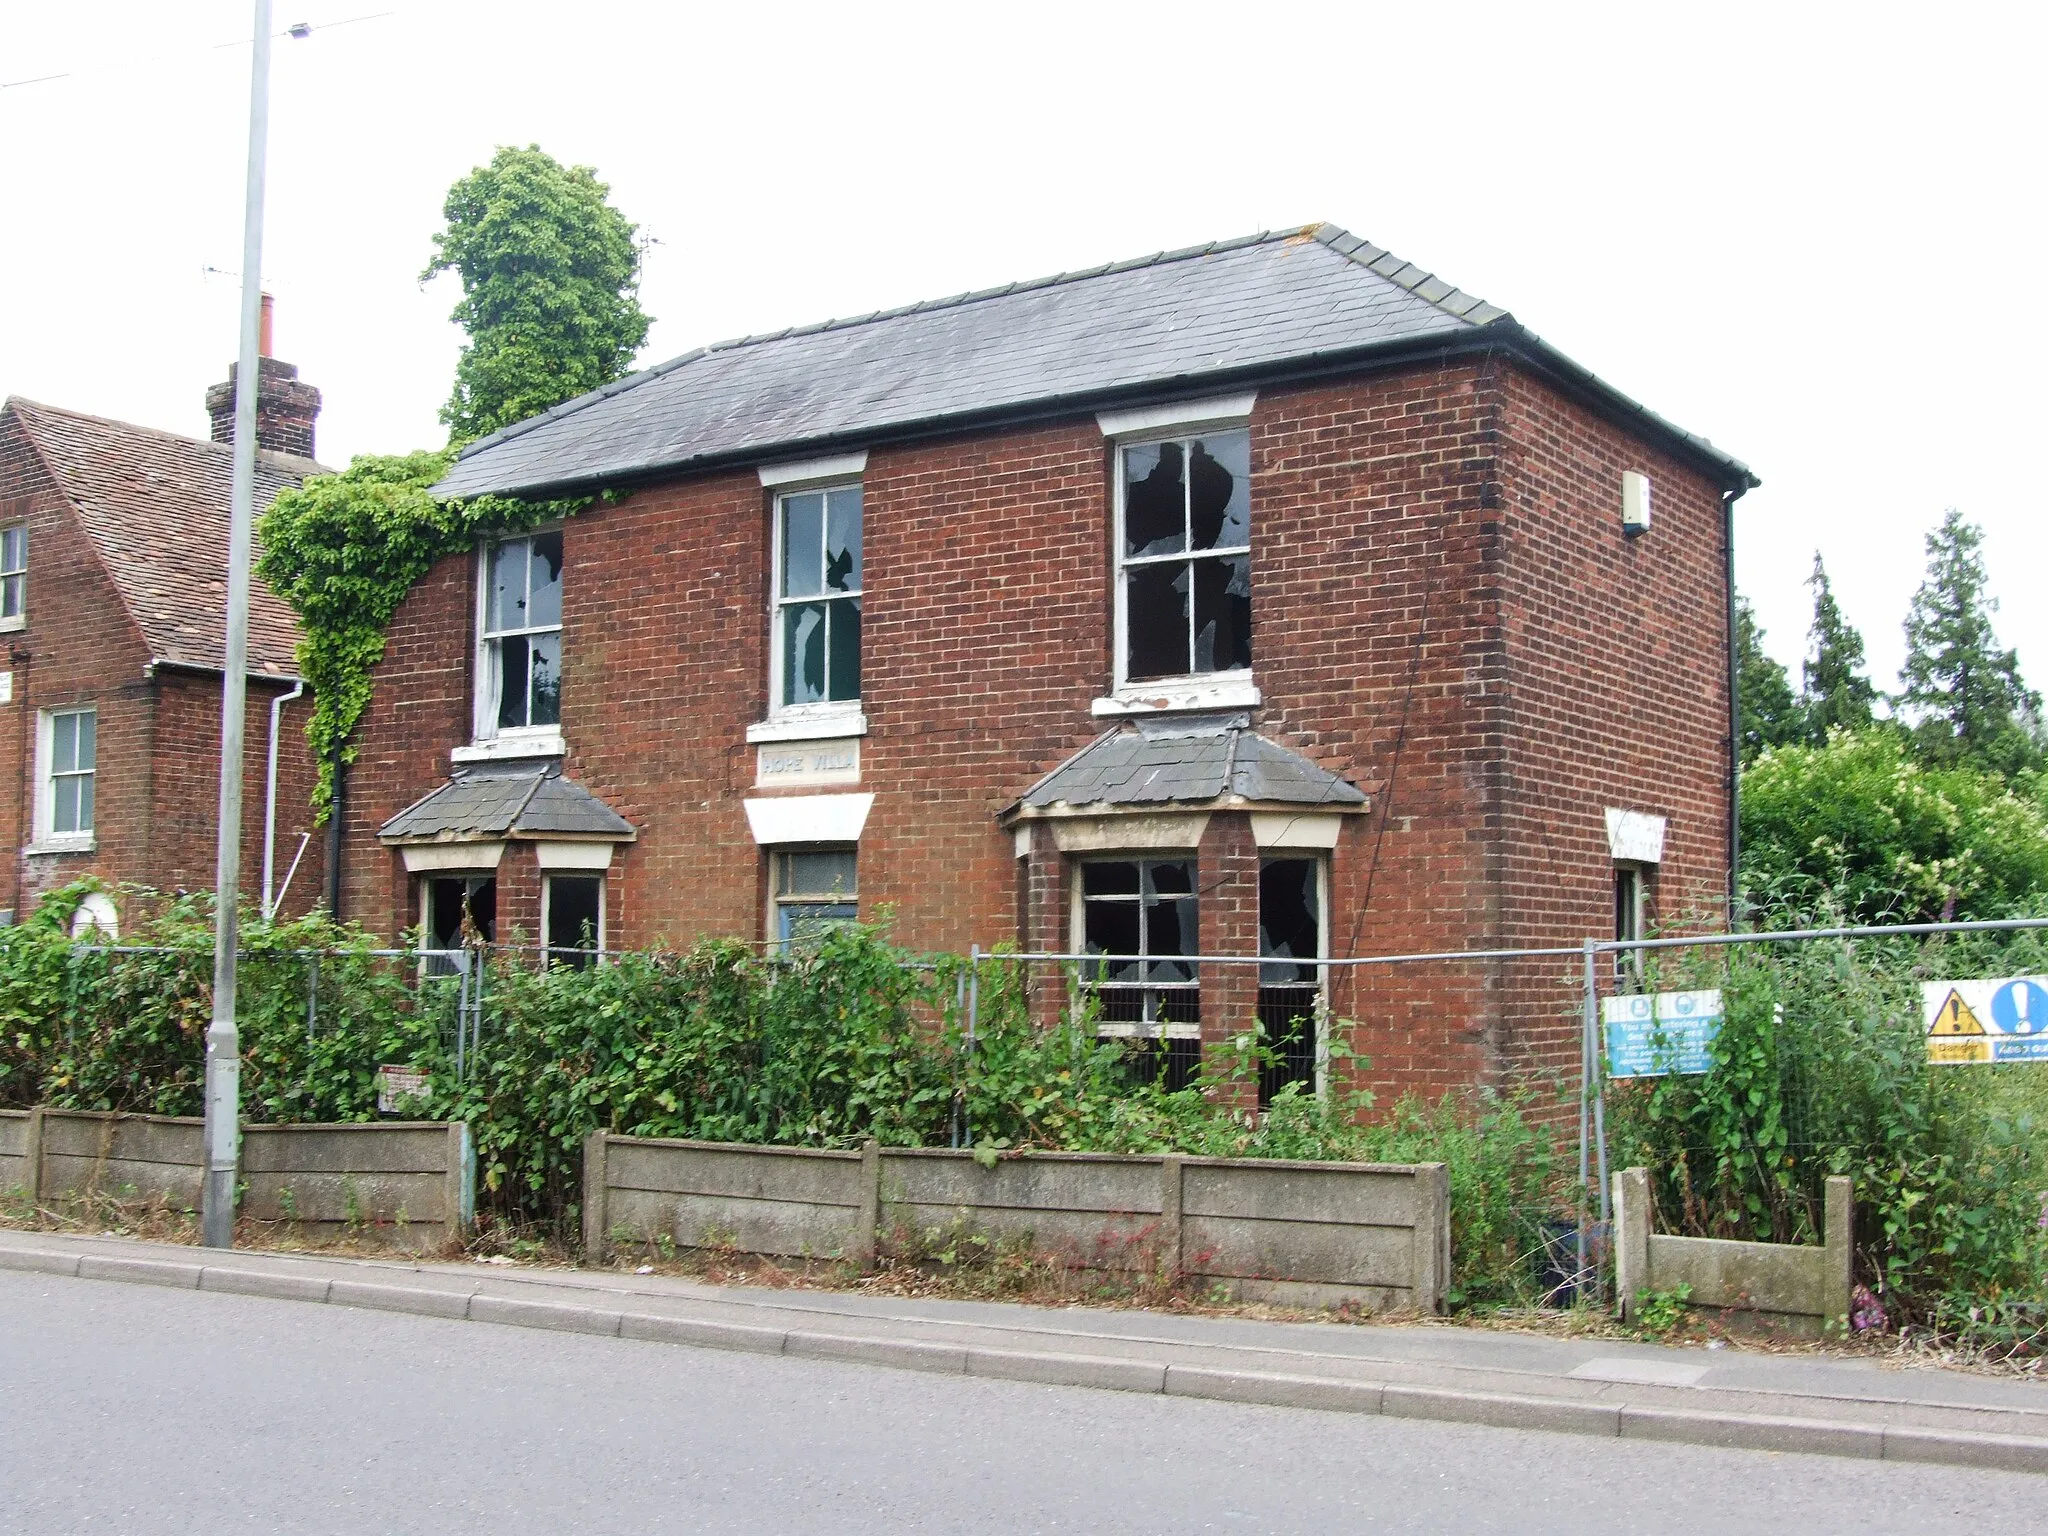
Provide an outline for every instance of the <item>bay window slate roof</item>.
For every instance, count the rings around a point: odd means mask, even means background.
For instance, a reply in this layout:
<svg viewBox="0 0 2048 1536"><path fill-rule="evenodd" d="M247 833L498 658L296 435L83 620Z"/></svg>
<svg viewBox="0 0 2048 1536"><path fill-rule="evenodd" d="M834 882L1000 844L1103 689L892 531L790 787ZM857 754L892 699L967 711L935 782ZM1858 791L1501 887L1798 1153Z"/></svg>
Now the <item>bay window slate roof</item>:
<svg viewBox="0 0 2048 1536"><path fill-rule="evenodd" d="M380 828L379 837L388 843L461 842L500 838L544 839L550 838L631 841L637 836L631 824L583 785L561 776L559 764L515 763L482 765L456 771L451 780L398 813Z"/></svg>
<svg viewBox="0 0 2048 1536"><path fill-rule="evenodd" d="M1510 315L1331 224L1222 242L823 324L710 345L606 386L467 446L436 491L451 497L590 489L721 462L756 462L830 444L857 446L899 433L1166 395L1410 345L1491 338L1548 361L1651 431L1710 461L1723 478L1749 480L1748 471L1709 444L1651 415L1522 330Z"/></svg>
<svg viewBox="0 0 2048 1536"><path fill-rule="evenodd" d="M230 446L11 397L5 404L76 517L154 661L218 671L225 660L225 591L232 461ZM247 664L252 675L297 676L296 648L302 632L293 613L258 576L251 576ZM254 510L260 518L282 489L323 468L310 459L259 451L254 479ZM29 581L31 610L37 602L33 548Z"/></svg>
<svg viewBox="0 0 2048 1536"><path fill-rule="evenodd" d="M1355 785L1250 729L1243 715L1215 717L1186 717L1109 730L1025 791L1012 813L1101 807L1123 809L1235 800L1259 804L1314 806L1346 811L1364 808L1368 798Z"/></svg>

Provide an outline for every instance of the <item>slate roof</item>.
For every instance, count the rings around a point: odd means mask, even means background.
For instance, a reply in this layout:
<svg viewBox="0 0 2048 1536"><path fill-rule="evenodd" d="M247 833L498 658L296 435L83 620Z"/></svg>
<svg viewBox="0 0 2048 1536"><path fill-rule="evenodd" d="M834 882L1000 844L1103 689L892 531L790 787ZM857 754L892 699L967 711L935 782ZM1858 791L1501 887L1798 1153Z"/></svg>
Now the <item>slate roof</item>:
<svg viewBox="0 0 2048 1536"><path fill-rule="evenodd" d="M1522 329L1510 315L1331 224L1207 245L699 349L575 399L468 446L437 489L448 496L586 489L723 461L756 461L829 445L856 446L905 431L1152 397L1401 348L1496 339L1568 376L1641 426L1710 461L1720 476L1748 485L1750 472L1708 443L1654 417Z"/></svg>
<svg viewBox="0 0 2048 1536"><path fill-rule="evenodd" d="M229 446L11 397L4 409L17 420L63 496L67 499L155 661L219 670L225 657L225 581L232 465ZM302 634L293 612L257 577L251 584L248 662L250 673L296 677L295 648ZM264 452L258 454L254 500L258 517L282 490L322 468L311 460ZM35 605L35 553L30 551L30 604Z"/></svg>
<svg viewBox="0 0 2048 1536"><path fill-rule="evenodd" d="M1356 787L1291 750L1252 732L1244 715L1166 718L1108 731L1028 789L1013 810L1028 812L1059 807L1135 807L1178 803L1197 804L1229 799L1258 803L1317 806L1338 810L1362 809L1368 798Z"/></svg>
<svg viewBox="0 0 2048 1536"><path fill-rule="evenodd" d="M584 786L561 776L559 763L518 762L461 768L446 783L395 815L380 828L379 837L388 842L455 842L489 838L593 838L631 842L637 835L631 824Z"/></svg>

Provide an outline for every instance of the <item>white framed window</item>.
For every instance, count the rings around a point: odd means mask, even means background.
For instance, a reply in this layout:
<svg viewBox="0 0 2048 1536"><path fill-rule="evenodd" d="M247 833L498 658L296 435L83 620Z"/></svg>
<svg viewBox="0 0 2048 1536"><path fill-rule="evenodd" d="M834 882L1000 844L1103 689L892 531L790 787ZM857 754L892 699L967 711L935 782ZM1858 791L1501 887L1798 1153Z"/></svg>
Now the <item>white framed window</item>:
<svg viewBox="0 0 2048 1536"><path fill-rule="evenodd" d="M1132 685L1193 680L1251 683L1250 430L1238 428L1119 444L1116 453L1116 685L1119 692Z"/></svg>
<svg viewBox="0 0 2048 1536"><path fill-rule="evenodd" d="M1300 1082L1316 1093L1324 1088L1327 1062L1327 1008L1328 952L1328 865L1321 856L1304 852L1279 852L1261 857L1259 903L1260 976L1257 1008L1272 1059L1261 1066L1260 1103L1266 1105L1287 1083Z"/></svg>
<svg viewBox="0 0 2048 1536"><path fill-rule="evenodd" d="M1100 1037L1160 1042L1139 1060L1140 1072L1164 1071L1169 1089L1185 1087L1199 1069L1201 1045L1200 971L1191 959L1199 954L1199 903L1196 858L1184 855L1158 858L1110 857L1080 863L1074 888L1075 924L1081 952L1106 957L1087 969L1086 977L1097 1006L1097 1032Z"/></svg>
<svg viewBox="0 0 2048 1536"><path fill-rule="evenodd" d="M542 893L542 929L545 936L544 959L549 963L580 969L597 962L605 947L604 919L605 915L604 879L600 873L554 873L544 877Z"/></svg>
<svg viewBox="0 0 2048 1536"><path fill-rule="evenodd" d="M786 948L858 919L857 852L852 847L784 848L772 854L773 898L771 916L771 938L778 947Z"/></svg>
<svg viewBox="0 0 2048 1536"><path fill-rule="evenodd" d="M24 627L26 620L25 598L26 590L28 528L25 524L15 524L0 530L0 630Z"/></svg>
<svg viewBox="0 0 2048 1536"><path fill-rule="evenodd" d="M97 709L84 707L43 712L38 718L38 748L37 843L47 848L90 849L94 844L97 755Z"/></svg>
<svg viewBox="0 0 2048 1536"><path fill-rule="evenodd" d="M863 491L860 483L780 491L775 497L770 718L783 720L826 719L859 713L861 696L862 556Z"/></svg>
<svg viewBox="0 0 2048 1536"><path fill-rule="evenodd" d="M495 942L496 884L495 875L453 873L424 878L420 882L422 971L425 976L451 976L462 968L462 951Z"/></svg>
<svg viewBox="0 0 2048 1536"><path fill-rule="evenodd" d="M1617 862L1614 867L1614 888L1615 940L1625 942L1646 938L1647 884L1644 865L1633 862ZM1614 951L1615 980L1618 985L1632 989L1641 983L1644 969L1643 950L1634 949Z"/></svg>
<svg viewBox="0 0 2048 1536"><path fill-rule="evenodd" d="M559 528L492 542L484 548L480 601L475 734L477 741L545 745L560 738L562 653L563 535Z"/></svg>

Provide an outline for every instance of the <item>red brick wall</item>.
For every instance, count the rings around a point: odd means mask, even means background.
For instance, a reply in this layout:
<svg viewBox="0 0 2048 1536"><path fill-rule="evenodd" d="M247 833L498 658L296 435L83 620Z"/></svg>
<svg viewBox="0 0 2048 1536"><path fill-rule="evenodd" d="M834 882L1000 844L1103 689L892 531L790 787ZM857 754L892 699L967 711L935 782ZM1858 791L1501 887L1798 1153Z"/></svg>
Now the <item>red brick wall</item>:
<svg viewBox="0 0 2048 1536"><path fill-rule="evenodd" d="M1654 666L1631 662L1632 697L1707 723L1721 660L1718 586L1696 611L1711 622L1679 623L1688 583L1720 560L1712 489L1669 462L1636 454L1657 480L1658 526L1638 548L1620 547L1618 468L1629 441L1502 362L1468 362L1262 392L1253 417L1254 637L1260 728L1371 791L1372 814L1348 819L1330 866L1335 955L1487 946L1604 929L1609 916L1603 805L1672 810L1682 879L1718 877L1704 818L1721 796L1718 749L1671 756L1614 700L1589 714L1585 698L1618 690L1611 627L1626 623L1658 636ZM1032 944L1066 947L1064 865L1042 830L1023 874L997 816L1028 784L1100 732L1088 703L1110 689L1110 454L1092 417L1048 426L871 452L866 470L863 789L877 796L859 851L862 912L892 911L900 940L930 950L1017 941L1021 908ZM566 527L564 732L572 751L566 768L641 829L613 874L609 938L622 947L764 932L762 860L743 819L756 758L744 729L766 714L768 498L751 469L670 483L589 508ZM440 564L396 616L349 790L348 914L389 932L416 920L412 886L374 828L445 778L449 748L469 739L474 558ZM1333 1000L1373 1062L1364 1078L1382 1090L1467 1084L1555 1052L1516 1045L1526 1010L1499 967L1348 974ZM1255 943L1257 859L1242 818L1218 816L1203 847L1204 933L1239 949ZM538 924L537 878L513 847L501 883L501 923ZM1250 1014L1249 971L1203 1010L1218 1031ZM1576 546L1613 544L1595 563L1565 566ZM1590 748L1572 736L1578 720L1595 722Z"/></svg>

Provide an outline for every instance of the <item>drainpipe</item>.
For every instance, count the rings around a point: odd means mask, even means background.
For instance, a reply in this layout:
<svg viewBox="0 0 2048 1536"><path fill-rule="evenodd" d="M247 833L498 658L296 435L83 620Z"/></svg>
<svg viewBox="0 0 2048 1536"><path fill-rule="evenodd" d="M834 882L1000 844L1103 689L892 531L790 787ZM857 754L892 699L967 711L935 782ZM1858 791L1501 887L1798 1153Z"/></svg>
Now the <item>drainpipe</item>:
<svg viewBox="0 0 2048 1536"><path fill-rule="evenodd" d="M1739 692L1739 658L1737 652L1735 564L1734 555L1734 506L1744 489L1738 488L1724 491L1725 625L1726 638L1729 740L1727 770L1728 809L1727 854L1728 859L1727 918L1729 931L1741 931L1744 917L1739 907L1740 809L1741 727Z"/></svg>
<svg viewBox="0 0 2048 1536"><path fill-rule="evenodd" d="M285 705L302 697L305 691L304 679L298 679L290 691L272 698L270 714L265 803L262 890L262 914L267 923L274 917L273 890L274 843L278 770L278 748L281 714Z"/></svg>
<svg viewBox="0 0 2048 1536"><path fill-rule="evenodd" d="M327 906L330 921L338 924L341 920L343 822L345 813L344 796L345 769L342 756L343 748L338 744L333 753L332 792L329 809L328 838L328 881Z"/></svg>

